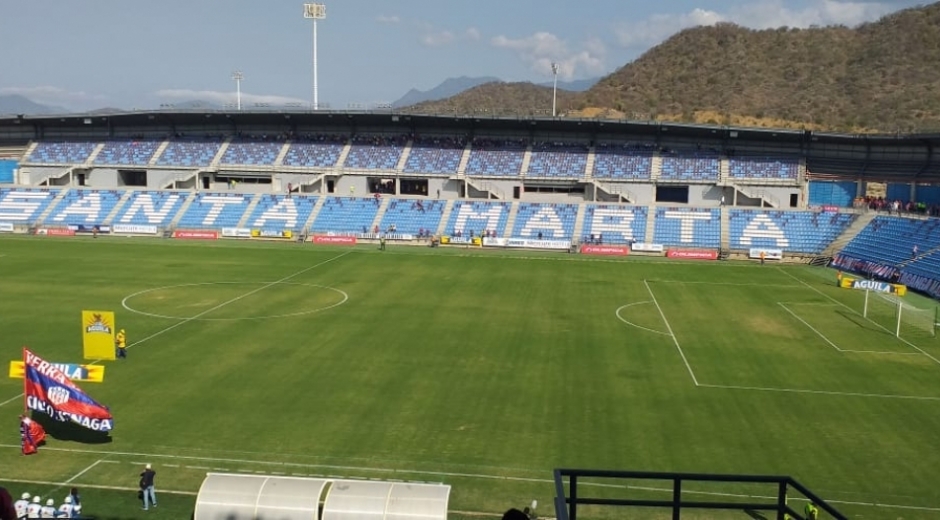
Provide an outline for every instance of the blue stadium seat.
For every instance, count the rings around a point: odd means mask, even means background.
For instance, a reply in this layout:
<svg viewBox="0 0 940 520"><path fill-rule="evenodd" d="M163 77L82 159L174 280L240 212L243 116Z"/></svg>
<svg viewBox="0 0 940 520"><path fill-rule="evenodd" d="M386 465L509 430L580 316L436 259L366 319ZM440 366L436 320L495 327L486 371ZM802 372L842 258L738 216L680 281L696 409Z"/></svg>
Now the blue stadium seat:
<svg viewBox="0 0 940 520"><path fill-rule="evenodd" d="M138 225L147 225L161 227L168 227L188 195L187 193L164 191L135 191L113 221L114 224Z"/></svg>
<svg viewBox="0 0 940 520"><path fill-rule="evenodd" d="M808 201L810 206L825 206L852 207L856 192L857 186L855 182L847 181L834 182L824 181L810 181L808 186L809 192L809 196Z"/></svg>
<svg viewBox="0 0 940 520"><path fill-rule="evenodd" d="M31 225L35 223L39 216L47 209L59 192L59 189L30 188L0 188L0 222L7 223Z"/></svg>
<svg viewBox="0 0 940 520"><path fill-rule="evenodd" d="M311 167L331 168L335 166L341 154L346 142L346 138L341 136L321 135L294 139L285 156L282 164L286 166Z"/></svg>
<svg viewBox="0 0 940 520"><path fill-rule="evenodd" d="M472 176L520 176L521 169L527 145L519 141L502 141L474 140L466 169L466 174Z"/></svg>
<svg viewBox="0 0 940 520"><path fill-rule="evenodd" d="M98 143L86 141L43 141L38 143L25 162L31 163L48 164L77 164L84 163L92 153Z"/></svg>
<svg viewBox="0 0 940 520"><path fill-rule="evenodd" d="M585 209L585 217L582 234L582 241L587 243L592 235L606 244L624 245L634 242L646 242L646 230L648 214L648 208L644 206L630 206L611 204L588 204Z"/></svg>
<svg viewBox="0 0 940 520"><path fill-rule="evenodd" d="M631 145L599 144L595 149L595 159L593 177L600 179L623 180L647 180L651 179L653 148Z"/></svg>
<svg viewBox="0 0 940 520"><path fill-rule="evenodd" d="M245 137L233 140L228 146L221 160L221 164L232 165L273 166L285 142L277 140Z"/></svg>
<svg viewBox="0 0 940 520"><path fill-rule="evenodd" d="M730 217L731 248L736 249L745 249L756 247L780 249L786 252L795 252L811 254L819 254L852 223L856 216L846 213L825 213L810 211L776 211L731 209Z"/></svg>
<svg viewBox="0 0 940 520"><path fill-rule="evenodd" d="M465 149L465 144L462 139L448 138L423 138L414 140L404 169L405 173L415 173L449 175L456 174Z"/></svg>
<svg viewBox="0 0 940 520"><path fill-rule="evenodd" d="M579 205L573 204L531 203L523 202L519 204L511 237L533 239L538 237L538 233L542 234L542 239L551 240L572 240Z"/></svg>
<svg viewBox="0 0 940 520"><path fill-rule="evenodd" d="M349 153L343 166L345 168L383 170L394 170L404 150L405 138L401 137L375 136L357 136L352 139Z"/></svg>
<svg viewBox="0 0 940 520"><path fill-rule="evenodd" d="M719 176L720 162L718 153L703 151L672 151L662 153L662 167L660 179L667 181L702 182L717 182Z"/></svg>
<svg viewBox="0 0 940 520"><path fill-rule="evenodd" d="M446 201L436 200L397 199L391 199L380 225L381 230L388 230L393 224L396 233L417 235L422 231L431 234L436 233L442 217Z"/></svg>
<svg viewBox="0 0 940 520"><path fill-rule="evenodd" d="M790 158L754 157L731 157L729 161L729 174L731 178L737 179L797 180L799 171L799 160Z"/></svg>
<svg viewBox="0 0 940 520"><path fill-rule="evenodd" d="M198 193L196 197L178 223L177 227L183 229L212 229L237 227L241 219L251 202L253 195L236 193Z"/></svg>
<svg viewBox="0 0 940 520"><path fill-rule="evenodd" d="M162 142L155 140L132 140L124 139L107 141L94 160L94 164L99 165L123 165L144 166L148 165L154 154Z"/></svg>
<svg viewBox="0 0 940 520"><path fill-rule="evenodd" d="M587 163L588 149L587 145L548 143L533 144L526 178L545 178L580 179L584 177Z"/></svg>
<svg viewBox="0 0 940 520"><path fill-rule="evenodd" d="M218 139L194 139L181 138L170 141L156 163L162 166L180 166L194 168L205 167L209 166L222 145L222 141Z"/></svg>
<svg viewBox="0 0 940 520"><path fill-rule="evenodd" d="M660 207L656 209L653 243L668 246L714 249L721 248L721 232L720 211L716 209L681 207Z"/></svg>
<svg viewBox="0 0 940 520"><path fill-rule="evenodd" d="M98 225L103 224L106 218L114 208L125 192L115 190L85 190L71 189L56 206L44 222L55 225Z"/></svg>
<svg viewBox="0 0 940 520"><path fill-rule="evenodd" d="M373 233L371 227L379 209L380 205L375 198L355 197L327 197L312 226L312 231L355 234L364 233Z"/></svg>
<svg viewBox="0 0 940 520"><path fill-rule="evenodd" d="M445 234L453 236L460 234L467 237L472 233L477 236L484 232L495 232L497 237L504 237L511 207L509 202L458 200L453 207L445 229Z"/></svg>
<svg viewBox="0 0 940 520"><path fill-rule="evenodd" d="M288 197L284 195L264 194L261 198L248 220L248 227L263 231L281 231L288 230L296 232L301 231L313 210L318 198L315 196L295 195Z"/></svg>

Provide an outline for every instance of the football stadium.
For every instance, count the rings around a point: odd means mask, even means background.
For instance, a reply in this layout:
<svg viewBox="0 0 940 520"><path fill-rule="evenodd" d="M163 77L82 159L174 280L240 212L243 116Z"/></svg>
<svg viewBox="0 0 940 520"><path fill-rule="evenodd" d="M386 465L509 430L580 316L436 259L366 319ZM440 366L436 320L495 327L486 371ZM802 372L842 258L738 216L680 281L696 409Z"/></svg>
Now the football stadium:
<svg viewBox="0 0 940 520"><path fill-rule="evenodd" d="M98 518L139 518L137 476L148 463L156 470L157 518L423 518L499 517L511 507L538 518L802 518L805 503L817 503L820 518L940 518L940 413L940 340L937 336L940 282L940 136L868 136L624 121L416 116L389 112L163 111L102 115L0 119L0 281L0 326L13 377L0 381L0 483L12 492L59 497L78 487L87 515ZM56 408L75 394L35 390L54 364L109 415L107 429ZM47 434L37 453L25 456L15 425L26 407ZM114 359L112 344L116 332L126 330L126 359ZM108 336L97 357L83 341L94 331Z"/></svg>

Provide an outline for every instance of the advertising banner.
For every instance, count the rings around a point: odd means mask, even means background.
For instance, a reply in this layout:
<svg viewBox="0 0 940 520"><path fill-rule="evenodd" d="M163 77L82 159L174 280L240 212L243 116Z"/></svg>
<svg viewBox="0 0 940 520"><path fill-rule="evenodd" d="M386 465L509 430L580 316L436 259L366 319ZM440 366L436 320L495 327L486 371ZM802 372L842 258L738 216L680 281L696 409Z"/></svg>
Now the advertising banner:
<svg viewBox="0 0 940 520"><path fill-rule="evenodd" d="M833 213L838 213L840 210L839 206L826 205L822 206L822 212Z"/></svg>
<svg viewBox="0 0 940 520"><path fill-rule="evenodd" d="M507 247L507 239L503 238L499 238L493 237L494 238L486 237L483 240L483 247Z"/></svg>
<svg viewBox="0 0 940 520"><path fill-rule="evenodd" d="M250 234L252 238L271 238L288 239L292 238L293 234L292 230L251 230Z"/></svg>
<svg viewBox="0 0 940 520"><path fill-rule="evenodd" d="M84 359L92 359L115 360L115 322L114 311L100 311L82 310L82 332L84 355Z"/></svg>
<svg viewBox="0 0 940 520"><path fill-rule="evenodd" d="M858 290L863 290L891 294L896 294L899 296L905 296L908 288L904 285L877 281L872 280L856 279L848 277L843 277L840 283L840 287Z"/></svg>
<svg viewBox="0 0 940 520"><path fill-rule="evenodd" d="M75 236L75 231L70 229L64 228L40 228L36 230L36 235L45 236Z"/></svg>
<svg viewBox="0 0 940 520"><path fill-rule="evenodd" d="M0 232L13 232L14 228L13 223L5 222L0 222Z"/></svg>
<svg viewBox="0 0 940 520"><path fill-rule="evenodd" d="M109 234L111 231L111 227L103 225L69 225L67 228L77 234L92 234L97 231L100 234Z"/></svg>
<svg viewBox="0 0 940 520"><path fill-rule="evenodd" d="M537 249L561 249L565 250L571 247L571 241L549 240L535 240L531 239L509 238L506 245L508 247L530 248Z"/></svg>
<svg viewBox="0 0 940 520"><path fill-rule="evenodd" d="M697 260L718 260L718 252L711 250L695 250L673 249L669 249L666 254L667 258Z"/></svg>
<svg viewBox="0 0 940 520"><path fill-rule="evenodd" d="M311 241L316 244L333 245L357 245L357 238L354 236L343 236L321 235L316 235L311 237Z"/></svg>
<svg viewBox="0 0 940 520"><path fill-rule="evenodd" d="M61 371L65 376L74 381L93 382L103 382L105 367L102 365L86 365L59 363L54 363L50 362L51 365ZM9 377L15 379L23 379L25 376L25 362L21 360L10 362L9 373Z"/></svg>
<svg viewBox="0 0 940 520"><path fill-rule="evenodd" d="M752 248L749 251L749 258L754 259L760 259L762 251L764 254L764 258L767 260L782 260L783 256L783 251L780 249Z"/></svg>
<svg viewBox="0 0 940 520"><path fill-rule="evenodd" d="M663 253L665 249L662 244L638 243L634 243L631 247L633 251L638 252Z"/></svg>
<svg viewBox="0 0 940 520"><path fill-rule="evenodd" d="M151 225L140 225L116 224L112 228L113 233L129 234L154 235L158 233L158 229L157 226Z"/></svg>
<svg viewBox="0 0 940 520"><path fill-rule="evenodd" d="M252 234L251 230L247 228L222 228L222 237L231 238L251 238Z"/></svg>
<svg viewBox="0 0 940 520"><path fill-rule="evenodd" d="M612 256L627 256L629 253L629 248L626 246L616 246L594 245L582 245L580 251L581 254L589 255Z"/></svg>
<svg viewBox="0 0 940 520"><path fill-rule="evenodd" d="M206 240L215 240L219 238L217 231L195 231L179 230L174 232L173 238L179 239Z"/></svg>

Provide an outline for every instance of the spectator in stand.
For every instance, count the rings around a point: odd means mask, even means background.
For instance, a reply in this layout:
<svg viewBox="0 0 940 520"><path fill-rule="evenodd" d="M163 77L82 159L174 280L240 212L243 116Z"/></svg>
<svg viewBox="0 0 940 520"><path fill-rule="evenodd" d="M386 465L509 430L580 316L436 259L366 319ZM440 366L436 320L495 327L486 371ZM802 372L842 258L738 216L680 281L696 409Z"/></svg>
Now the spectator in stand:
<svg viewBox="0 0 940 520"><path fill-rule="evenodd" d="M918 245L915 244L912 249L912 261L914 258L915 260L918 255Z"/></svg>

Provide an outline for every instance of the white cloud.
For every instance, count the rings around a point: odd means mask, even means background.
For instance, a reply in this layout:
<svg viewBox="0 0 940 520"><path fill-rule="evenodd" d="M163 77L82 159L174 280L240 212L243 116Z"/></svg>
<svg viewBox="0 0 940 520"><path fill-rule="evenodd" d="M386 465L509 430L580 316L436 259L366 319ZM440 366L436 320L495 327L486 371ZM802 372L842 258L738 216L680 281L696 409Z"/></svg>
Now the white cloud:
<svg viewBox="0 0 940 520"><path fill-rule="evenodd" d="M427 33L422 36L420 41L424 45L430 47L437 47L449 44L455 41L456 37L452 32L444 30L445 31L436 31Z"/></svg>
<svg viewBox="0 0 940 520"><path fill-rule="evenodd" d="M513 51L536 73L547 76L552 75L552 63L557 63L559 77L568 81L578 75L595 75L605 71L606 47L600 39L592 38L581 44L581 49L573 50L566 41L551 33L542 31L523 38L513 39L502 35L491 38L491 44L496 47Z"/></svg>
<svg viewBox="0 0 940 520"><path fill-rule="evenodd" d="M707 26L722 22L730 22L754 29L765 29L785 26L803 28L814 26L842 25L853 26L876 19L897 9L897 2L892 0L872 1L832 0L810 0L807 6L800 8L789 8L783 0L756 0L749 3L730 7L722 12L697 8L683 14L655 14L644 20L619 24L614 31L621 46L641 51L660 43L682 29L698 26Z"/></svg>
<svg viewBox="0 0 940 520"><path fill-rule="evenodd" d="M475 27L470 27L465 31L465 35L469 40L477 41L481 39L481 32Z"/></svg>
<svg viewBox="0 0 940 520"><path fill-rule="evenodd" d="M63 104L67 105L76 104L83 104L99 102L106 100L106 96L91 94L81 91L72 91L58 87L45 85L47 86L17 87L6 87L0 88L0 94L9 95L21 95L35 102L45 104Z"/></svg>
<svg viewBox="0 0 940 520"><path fill-rule="evenodd" d="M481 32L475 27L470 27L465 30L458 32L438 28L427 22L416 22L415 25L421 33L419 40L422 45L429 47L440 47L461 41L470 42L480 41L481 37Z"/></svg>
<svg viewBox="0 0 940 520"><path fill-rule="evenodd" d="M164 89L156 92L155 96L169 100L190 101L204 101L219 104L235 103L237 100L237 96L235 92L216 91L206 90L176 89ZM306 100L284 96L251 94L243 92L241 94L241 100L243 104L266 103L274 105L281 105L291 103L306 103Z"/></svg>
<svg viewBox="0 0 940 520"><path fill-rule="evenodd" d="M401 22L401 18L396 15L380 15L376 18L376 22L380 23L389 24L396 24Z"/></svg>

